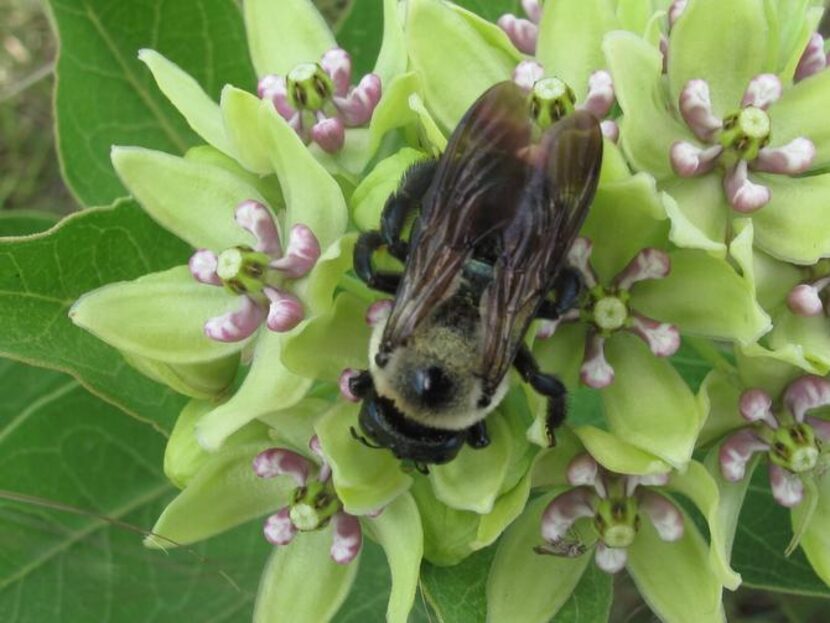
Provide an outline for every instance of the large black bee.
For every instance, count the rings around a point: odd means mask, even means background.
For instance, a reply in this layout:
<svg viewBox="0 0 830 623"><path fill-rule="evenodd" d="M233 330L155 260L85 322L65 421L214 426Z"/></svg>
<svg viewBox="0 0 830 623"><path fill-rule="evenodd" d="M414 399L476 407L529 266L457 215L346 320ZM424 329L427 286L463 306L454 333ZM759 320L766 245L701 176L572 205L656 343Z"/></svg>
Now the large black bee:
<svg viewBox="0 0 830 623"><path fill-rule="evenodd" d="M489 444L484 418L498 405L507 390L509 366L514 365L524 380L548 399L548 434L565 420L565 387L556 377L541 372L523 339L534 318L555 319L573 304L582 286L575 272L565 267L566 255L583 222L596 189L602 155L602 138L598 121L588 112L573 112L542 133L532 121L527 95L510 81L493 86L476 101L460 122L440 159L417 163L407 172L398 191L386 201L379 230L361 234L354 253L355 273L373 289L396 295L388 318L376 324L370 345L369 368L351 379L350 390L363 401L358 423L371 442L420 467L451 461L465 442L478 449ZM406 265L402 274L375 269L372 254L383 249ZM411 222L409 241L401 238Z"/></svg>

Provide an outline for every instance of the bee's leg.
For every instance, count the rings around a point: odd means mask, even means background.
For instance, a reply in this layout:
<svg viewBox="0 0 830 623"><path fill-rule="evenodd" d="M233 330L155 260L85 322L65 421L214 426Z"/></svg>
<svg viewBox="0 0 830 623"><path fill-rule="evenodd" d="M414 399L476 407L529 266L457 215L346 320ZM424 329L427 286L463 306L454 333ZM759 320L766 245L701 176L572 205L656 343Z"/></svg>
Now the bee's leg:
<svg viewBox="0 0 830 623"><path fill-rule="evenodd" d="M490 440L485 421L481 420L467 429L466 443L476 449L484 448L490 444Z"/></svg>
<svg viewBox="0 0 830 623"><path fill-rule="evenodd" d="M408 169L398 190L387 199L381 217L380 231L384 241L391 255L401 261L405 261L408 254L409 244L401 238L409 216L420 208L422 198L426 193L434 177L438 164L438 160L426 160L417 163Z"/></svg>
<svg viewBox="0 0 830 623"><path fill-rule="evenodd" d="M583 282L579 272L572 268L564 268L557 279L552 289L556 296L555 300L544 299L537 314L537 318L549 320L555 320L574 306L582 290Z"/></svg>
<svg viewBox="0 0 830 623"><path fill-rule="evenodd" d="M355 246L353 257L354 267L356 275L371 288L390 294L395 294L401 278L400 274L384 271L376 271L371 260L375 251L384 246L384 241L379 231L370 231L360 235Z"/></svg>
<svg viewBox="0 0 830 623"><path fill-rule="evenodd" d="M541 372L535 359L528 347L522 344L514 361L514 365L524 381L528 383L540 394L548 398L547 429L550 445L555 445L555 430L565 421L567 410L566 398L567 392L565 386L556 376Z"/></svg>

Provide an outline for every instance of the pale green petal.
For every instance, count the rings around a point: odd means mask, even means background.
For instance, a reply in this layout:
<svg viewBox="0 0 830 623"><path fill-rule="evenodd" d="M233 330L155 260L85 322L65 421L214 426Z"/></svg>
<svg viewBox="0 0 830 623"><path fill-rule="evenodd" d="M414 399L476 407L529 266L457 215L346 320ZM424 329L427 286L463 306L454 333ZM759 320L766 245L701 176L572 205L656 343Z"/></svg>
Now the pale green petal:
<svg viewBox="0 0 830 623"><path fill-rule="evenodd" d="M626 30L639 34L644 33L654 12L654 8L649 0L617 0L616 14L620 27Z"/></svg>
<svg viewBox="0 0 830 623"><path fill-rule="evenodd" d="M287 207L286 220L286 232L295 224L304 224L313 231L324 250L344 233L347 224L348 213L343 195L337 183L313 156L294 131L276 111L270 102L262 102L258 117L268 145L273 167L280 181Z"/></svg>
<svg viewBox="0 0 830 623"><path fill-rule="evenodd" d="M662 80L662 69L663 59L659 50L631 32L617 31L606 35L603 45L606 60L614 80L615 93L623 114L620 124L620 140L623 150L636 170L650 173L660 180L673 177L668 153L674 141L690 139L691 134L682 123L672 116Z"/></svg>
<svg viewBox="0 0 830 623"><path fill-rule="evenodd" d="M132 354L167 363L189 364L213 361L239 352L246 342L226 343L213 340L204 335L203 326L207 320L237 308L240 304L239 298L231 295L222 288L209 286L196 281L184 265L162 272L149 274L133 281L109 284L82 296L71 308L69 314L73 322L114 347Z"/></svg>
<svg viewBox="0 0 830 623"><path fill-rule="evenodd" d="M308 311L313 318L330 310L335 289L343 276L352 266L353 249L358 235L351 233L345 235L333 243L321 256L307 277L295 283L293 290L305 303ZM301 328L295 333L301 333Z"/></svg>
<svg viewBox="0 0 830 623"><path fill-rule="evenodd" d="M314 434L314 425L331 407L331 401L317 397L306 397L290 408L259 416L257 420L270 428L269 433L274 441L274 445L291 449L301 454L308 453L310 441ZM247 426L229 439L231 441L248 428ZM329 393L333 394L334 390Z"/></svg>
<svg viewBox="0 0 830 623"><path fill-rule="evenodd" d="M577 101L582 101L587 93L588 79L592 72L606 67L606 62L603 56L601 46L604 35L618 26L612 1L606 0L556 0L545 7L540 25L535 58L543 65L546 75L558 77L569 85L576 96Z"/></svg>
<svg viewBox="0 0 830 623"><path fill-rule="evenodd" d="M354 184L368 163L372 155L369 150L371 144L374 139L369 128L359 127L355 128L346 128L343 147L334 154L327 153L315 142L310 143L307 148L317 162L333 176L342 178L349 184ZM383 137L378 134L376 143Z"/></svg>
<svg viewBox="0 0 830 623"><path fill-rule="evenodd" d="M251 464L253 457L270 446L268 441L231 448L210 457L187 486L165 509L152 529L153 534L144 541L147 547L166 549L178 545L185 545L209 538L245 522L276 510L288 502L290 493L297 485L289 478L262 479L254 474Z"/></svg>
<svg viewBox="0 0 830 623"><path fill-rule="evenodd" d="M713 110L716 116L723 117L738 109L744 92L751 79L764 71L767 48L768 27L765 18L763 0L731 0L725 3L721 0L697 0L691 2L672 29L670 40L668 60L668 73L673 103L677 102L681 92L688 81L694 79L705 79L709 85Z"/></svg>
<svg viewBox="0 0 830 623"><path fill-rule="evenodd" d="M514 46L504 31L496 24L483 18L476 13L454 3L447 4L470 25L488 44L507 55L517 65L524 57Z"/></svg>
<svg viewBox="0 0 830 623"><path fill-rule="evenodd" d="M780 100L770 107L769 113L772 124L772 146L783 145L798 137L806 137L813 142L817 150L816 158L812 165L812 169L821 169L830 165L830 128L823 113L830 98L830 72L822 71L800 82L793 87L785 91Z"/></svg>
<svg viewBox="0 0 830 623"><path fill-rule="evenodd" d="M579 371L583 358L585 338L587 330L586 325L580 322L560 324L553 337L545 340L537 340L533 350L541 369L546 372L556 374L568 387L573 388L578 387Z"/></svg>
<svg viewBox="0 0 830 623"><path fill-rule="evenodd" d="M497 499L491 512L485 515L481 516L475 538L470 544L474 551L489 546L497 540L508 526L516 519L525 507L530 494L531 482L531 476L529 471L513 488L503 494Z"/></svg>
<svg viewBox="0 0 830 623"><path fill-rule="evenodd" d="M481 516L472 512L455 510L438 501L435 497L431 485L426 477L416 475L412 484L411 493L418 507L424 529L424 557L432 564L443 566L451 566L460 562L474 551L473 544L476 540Z"/></svg>
<svg viewBox="0 0 830 623"><path fill-rule="evenodd" d="M334 38L323 18L310 0L244 0L244 13L248 42L254 67L259 78L269 74L285 75L298 64L317 62L325 51L337 46Z"/></svg>
<svg viewBox="0 0 830 623"><path fill-rule="evenodd" d="M340 401L314 426L332 470L335 488L348 513L362 515L383 508L412 485L412 478L401 470L400 463L389 451L370 448L365 446L351 436L350 428L358 429L358 416L360 405Z"/></svg>
<svg viewBox="0 0 830 623"><path fill-rule="evenodd" d="M287 338L282 356L283 363L292 371L302 376L335 383L345 368L364 368L368 366L368 348L371 331L365 320L367 303L349 293L341 293L336 299L333 307L308 325L304 330Z"/></svg>
<svg viewBox="0 0 830 623"><path fill-rule="evenodd" d="M500 542L490 570L487 586L487 622L500 623L507 621L520 621L524 623L541 623L549 621L564 604L577 585L588 564L592 564L592 557L590 553L574 558L540 555L535 552L533 548L543 543L541 535L541 515L546 505L555 497L555 493L542 496L530 503L518 519L508 528Z"/></svg>
<svg viewBox="0 0 830 623"><path fill-rule="evenodd" d="M682 249L671 252L671 273L664 279L644 281L633 285L631 303L632 308L660 321L676 324L684 334L689 333L719 339L735 340L741 343L752 343L769 331L772 325L769 317L755 300L754 284L735 270L730 264L703 251Z"/></svg>
<svg viewBox="0 0 830 623"><path fill-rule="evenodd" d="M226 402L220 405L204 416L197 426L197 434L200 444L208 450L215 450L222 446L226 438L257 417L279 410L289 408L301 400L310 388L313 380L297 376L288 370L281 361L280 355L289 334L279 333L263 330L257 340L250 370L236 393Z"/></svg>
<svg viewBox="0 0 830 623"><path fill-rule="evenodd" d="M741 584L741 576L730 568L729 561L734 531L742 499L738 500L729 499L721 501L718 483L722 478L715 479L700 462L692 461L685 472L673 474L667 488L683 495L690 499L707 519L710 536L710 565L720 576L721 581L725 587L734 590ZM751 472L744 480L748 483L751 478Z"/></svg>
<svg viewBox="0 0 830 623"><path fill-rule="evenodd" d="M138 58L148 66L159 88L184 117L192 129L207 142L226 154L233 155L234 149L225 133L219 106L204 91L195 79L156 51L149 49L139 50Z"/></svg>
<svg viewBox="0 0 830 623"><path fill-rule="evenodd" d="M496 413L486 419L491 442L485 449L475 449L466 444L453 461L443 465L437 465L431 468L429 478L437 498L452 508L471 511L481 514L489 513L492 509L506 474L511 455L511 445L510 432L500 413Z"/></svg>
<svg viewBox="0 0 830 623"><path fill-rule="evenodd" d="M746 426L747 422L741 416L739 410L740 395L745 388L737 376L718 370L713 370L705 378L699 389L699 397L708 408L706 421L698 439L698 445L703 446L722 437L731 431Z"/></svg>
<svg viewBox="0 0 830 623"><path fill-rule="evenodd" d="M591 263L601 283L609 283L641 249L648 247L664 247L667 241L668 223L661 193L657 192L655 179L645 173L639 173L624 180L600 185L580 234L594 241Z"/></svg>
<svg viewBox="0 0 830 623"><path fill-rule="evenodd" d="M265 201L258 191L238 177L220 168L156 151L135 147L113 147L112 162L119 176L131 193L154 220L196 248L207 248L218 252L235 245L254 245L253 237L234 222L234 209L242 202L248 200Z"/></svg>
<svg viewBox="0 0 830 623"><path fill-rule="evenodd" d="M358 228L364 230L378 229L382 210L387 200L397 189L405 172L415 163L426 158L426 153L410 148L403 148L391 156L379 162L361 182L351 195L350 202L352 217Z"/></svg>
<svg viewBox="0 0 830 623"><path fill-rule="evenodd" d="M635 541L628 549L628 559L627 568L645 601L659 619L676 623L721 623L726 621L721 600L722 588L719 578L710 565L709 547L689 517L684 513L685 530L682 538L674 542L662 542L650 521L642 521Z"/></svg>
<svg viewBox="0 0 830 623"><path fill-rule="evenodd" d="M150 378L168 386L175 391L192 398L203 399L212 399L224 393L228 388L234 379L239 365L239 356L235 354L212 361L192 364L172 364L150 359L122 351L122 355L129 364Z"/></svg>
<svg viewBox="0 0 830 623"><path fill-rule="evenodd" d="M231 154L247 169L261 175L269 174L273 172L267 147L259 127L259 109L262 101L257 97L243 90L228 85L222 90L221 101L221 119L224 124L224 131L231 146Z"/></svg>
<svg viewBox="0 0 830 623"><path fill-rule="evenodd" d="M795 315L787 309L783 309L776 317L776 325L769 337L768 342L769 347L774 350L785 349L789 345L800 347L805 357L812 365L812 369L822 375L830 371L830 324L826 316L803 317Z"/></svg>
<svg viewBox="0 0 830 623"><path fill-rule="evenodd" d="M762 250L779 259L797 264L814 264L822 257L830 256L830 212L827 208L830 203L830 173L821 175L793 178L781 175L757 174L756 181L769 187L772 193L770 202L753 215L756 245Z"/></svg>
<svg viewBox="0 0 830 623"><path fill-rule="evenodd" d="M420 123L423 141L432 147L432 155L436 157L442 153L448 144L448 140L444 133L438 126L432 115L427 109L422 99L417 93L413 93L408 100L410 109L416 114Z"/></svg>
<svg viewBox="0 0 830 623"><path fill-rule="evenodd" d="M513 385L509 390L496 413L493 417L501 419L507 426L510 443L510 458L507 469L499 490L500 495L512 490L527 473L541 450L538 444L533 443L528 437L528 428L534 423L535 415L525 387Z"/></svg>
<svg viewBox="0 0 830 623"><path fill-rule="evenodd" d="M807 371L811 371L809 364L803 358L803 354L800 348L791 346L777 350L770 350L758 344L746 345L735 350L737 367L743 386L747 388L763 388L771 397L780 396L790 381Z"/></svg>
<svg viewBox="0 0 830 623"><path fill-rule="evenodd" d="M369 129L369 144L366 151L367 157L371 157L377 152L382 140L391 130L415 123L420 119L409 105L409 100L419 87L419 82L416 73L408 73L397 76L384 90L383 96L374 111Z"/></svg>
<svg viewBox="0 0 830 623"><path fill-rule="evenodd" d="M622 474L640 475L666 473L671 470L671 466L650 453L631 444L604 430L591 426L579 426L572 429L587 451L597 462L610 471Z"/></svg>
<svg viewBox="0 0 830 623"><path fill-rule="evenodd" d="M317 531L298 534L289 545L275 548L262 574L254 610L253 623L324 623L332 619L349 593L358 570L359 558L344 566L332 561L329 553L332 537L330 528Z"/></svg>
<svg viewBox="0 0 830 623"><path fill-rule="evenodd" d="M493 46L463 17L457 13L447 4L438 0L410 0L406 32L408 48L412 65L421 78L425 102L440 124L446 129L453 129L475 99L489 87L498 82L509 79L516 60Z"/></svg>
<svg viewBox="0 0 830 623"><path fill-rule="evenodd" d="M405 623L414 603L419 582L419 574L423 551L423 533L417 507L410 494L405 493L397 498L376 518L364 518L362 524L372 538L384 548L391 572L392 586L386 615L388 623Z"/></svg>
<svg viewBox="0 0 830 623"><path fill-rule="evenodd" d="M204 450L196 441L195 430L196 422L213 407L209 401L191 400L187 404L178 417L165 449L164 462L164 472L168 479L178 488L183 489L204 464L208 461L211 455Z"/></svg>
<svg viewBox="0 0 830 623"><path fill-rule="evenodd" d="M728 218L732 212L723 194L721 174L716 171L697 178L683 179L679 178L665 185L665 189L668 194L665 198L666 210L671 221L670 240L679 247L701 249L719 257L725 257L727 249L726 244Z"/></svg>
<svg viewBox="0 0 830 623"><path fill-rule="evenodd" d="M388 96L388 89L394 78L406 70L407 58L403 26L403 12L404 8L398 0L383 0L383 37L379 54L373 72L380 77L384 96Z"/></svg>
<svg viewBox="0 0 830 623"><path fill-rule="evenodd" d="M630 443L657 456L674 467L682 469L690 459L700 424L703 419L694 396L685 382L668 361L654 356L638 338L627 334L616 334L606 342L606 355L617 376L609 387L601 390L606 418L613 432Z"/></svg>
<svg viewBox="0 0 830 623"><path fill-rule="evenodd" d="M759 250L755 249L752 255L752 269L757 290L757 298L760 304L766 309L771 310L782 305L791 289L805 278L803 269L775 259ZM737 219L733 225L739 222L743 219ZM750 218L745 220L751 222Z"/></svg>
<svg viewBox="0 0 830 623"><path fill-rule="evenodd" d="M830 532L827 527L830 523L830 479L825 475L817 481L817 499L815 508L809 518L804 517L806 510L806 501L793 510L793 526L803 522L804 528L801 537L800 544L815 572L826 584L830 585Z"/></svg>
<svg viewBox="0 0 830 623"><path fill-rule="evenodd" d="M557 446L545 449L538 454L532 469L532 484L534 488L565 487L569 485L566 476L567 467L574 458L585 450L582 444L570 426L566 424L557 430Z"/></svg>

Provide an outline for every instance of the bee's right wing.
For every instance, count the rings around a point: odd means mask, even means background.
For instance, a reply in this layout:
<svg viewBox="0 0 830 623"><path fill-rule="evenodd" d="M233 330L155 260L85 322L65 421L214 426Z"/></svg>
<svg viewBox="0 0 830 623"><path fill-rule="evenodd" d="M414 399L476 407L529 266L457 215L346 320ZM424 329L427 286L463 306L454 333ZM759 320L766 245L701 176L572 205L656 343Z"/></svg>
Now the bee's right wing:
<svg viewBox="0 0 830 623"><path fill-rule="evenodd" d="M381 349L387 352L407 339L426 316L454 292L463 267L480 241L510 223L516 211L520 192L532 171L520 154L530 144L532 131L526 96L513 82L502 82L489 89L476 101L459 123L440 161L436 176L424 200L417 230L411 241L407 264L384 334Z"/></svg>

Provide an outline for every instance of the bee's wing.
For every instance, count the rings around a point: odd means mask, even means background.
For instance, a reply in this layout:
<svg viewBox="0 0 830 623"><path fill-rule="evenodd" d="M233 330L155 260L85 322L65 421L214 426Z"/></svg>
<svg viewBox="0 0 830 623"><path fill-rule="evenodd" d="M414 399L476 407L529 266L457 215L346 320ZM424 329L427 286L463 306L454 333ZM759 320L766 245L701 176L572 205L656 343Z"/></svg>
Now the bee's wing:
<svg viewBox="0 0 830 623"><path fill-rule="evenodd" d="M516 212L518 191L523 187L531 170L520 155L530 142L532 128L525 94L512 82L503 82L492 87L477 100L465 115L454 132L442 157L434 180L424 200L416 233L411 241L407 264L384 334L382 348L390 349L406 340L430 311L452 294L463 266L483 238L507 225Z"/></svg>
<svg viewBox="0 0 830 623"><path fill-rule="evenodd" d="M494 267L494 275L482 299L482 312L484 323L484 339L481 376L489 388L494 389L509 370L518 348L541 302L552 286L566 259L566 255L580 229L596 190L602 156L602 135L597 121L589 112L576 112L561 120L544 134L538 146L531 150L532 173L524 189L512 222L501 233L501 253Z"/></svg>

